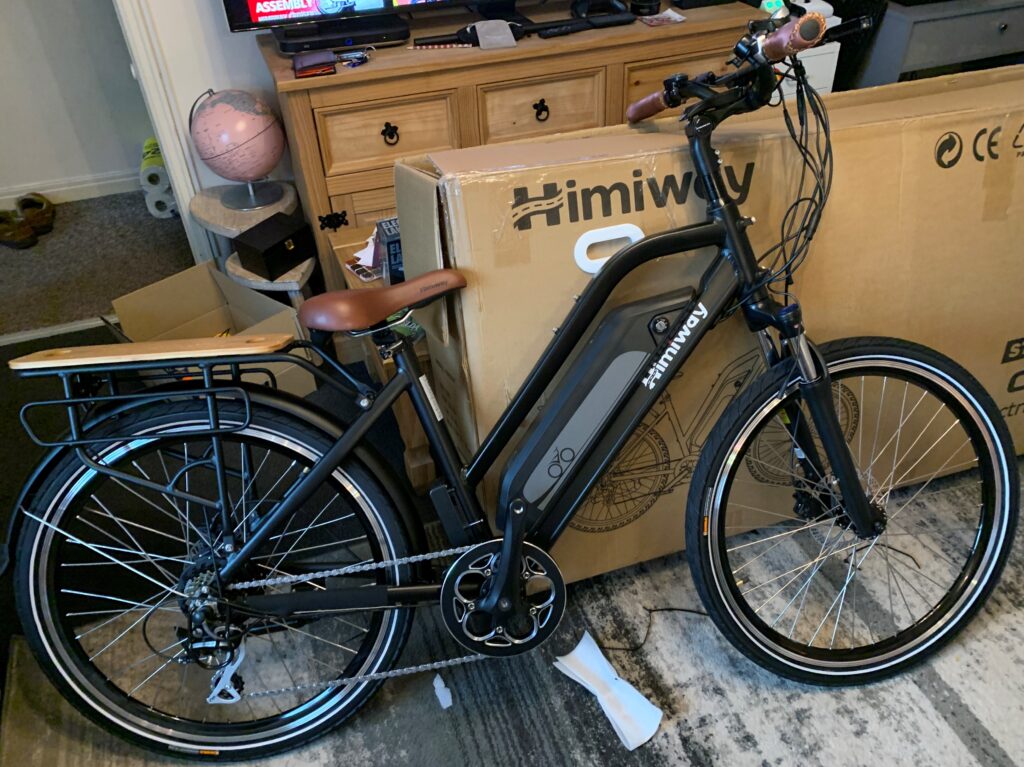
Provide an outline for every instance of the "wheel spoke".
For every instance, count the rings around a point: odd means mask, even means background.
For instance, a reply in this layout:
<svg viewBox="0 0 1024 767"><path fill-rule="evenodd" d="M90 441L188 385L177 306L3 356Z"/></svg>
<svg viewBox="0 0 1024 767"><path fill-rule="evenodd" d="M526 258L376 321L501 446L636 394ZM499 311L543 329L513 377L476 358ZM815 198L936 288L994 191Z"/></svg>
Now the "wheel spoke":
<svg viewBox="0 0 1024 767"><path fill-rule="evenodd" d="M887 358L882 362L848 363L832 374L833 394L846 438L871 501L887 512L884 534L860 540L844 510L842 496L832 488L834 473L803 403L801 390L788 379L781 390L768 386L760 411L736 421L737 442L720 448L732 468L717 475L724 484L706 492L713 505L709 529L712 571L726 582L710 593L739 601L744 609L728 613L733 619L753 626L740 634L765 642L802 647L808 657L825 658L842 650L859 649L865 665L877 648L892 640L910 647L955 590L981 588L979 580L963 578L967 568L977 566L992 537L981 536L981 525L991 525L992 469L997 461L978 462L991 443L978 436L986 420L963 417L964 398L944 380ZM806 435L819 455L801 449Z"/></svg>

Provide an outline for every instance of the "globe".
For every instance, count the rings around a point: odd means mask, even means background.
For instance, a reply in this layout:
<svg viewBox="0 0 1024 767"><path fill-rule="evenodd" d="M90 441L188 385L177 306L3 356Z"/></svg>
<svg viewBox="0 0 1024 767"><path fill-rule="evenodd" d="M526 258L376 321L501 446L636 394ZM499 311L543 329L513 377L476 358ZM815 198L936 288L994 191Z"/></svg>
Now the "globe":
<svg viewBox="0 0 1024 767"><path fill-rule="evenodd" d="M285 189L277 182L263 181L280 161L285 148L285 137L280 123L266 102L257 96L241 90L214 91L210 89L201 95L193 105L189 118L189 127L192 140L201 159L215 173L229 180L244 182L245 186L221 188L220 201L225 207L237 210L255 210L278 202L284 195Z"/></svg>
<svg viewBox="0 0 1024 767"><path fill-rule="evenodd" d="M209 96L195 107L190 120L191 137L201 159L216 174L231 181L252 182L266 177L280 161L285 147L285 137L280 123L266 102L257 96L242 90L226 90L217 92L208 91Z"/></svg>

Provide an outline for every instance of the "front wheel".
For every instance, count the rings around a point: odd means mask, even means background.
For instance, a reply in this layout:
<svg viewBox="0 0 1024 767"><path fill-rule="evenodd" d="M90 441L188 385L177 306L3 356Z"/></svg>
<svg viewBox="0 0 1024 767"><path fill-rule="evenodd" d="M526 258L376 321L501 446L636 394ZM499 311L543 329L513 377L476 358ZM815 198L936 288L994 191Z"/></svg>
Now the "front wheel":
<svg viewBox="0 0 1024 767"><path fill-rule="evenodd" d="M687 556L699 594L719 629L745 655L772 671L797 680L821 684L858 684L891 675L932 654L967 624L989 596L1007 559L1018 515L1019 479L1011 438L993 401L966 370L931 349L894 339L859 338L822 345L837 405L852 393L859 413L855 430L846 429L847 442L869 500L885 512L885 531L872 538L859 538L844 513L841 495L801 394L792 364L784 363L767 372L730 406L711 434L692 483L687 512ZM805 454L816 450L823 470L818 472ZM797 432L813 444L797 444Z"/></svg>

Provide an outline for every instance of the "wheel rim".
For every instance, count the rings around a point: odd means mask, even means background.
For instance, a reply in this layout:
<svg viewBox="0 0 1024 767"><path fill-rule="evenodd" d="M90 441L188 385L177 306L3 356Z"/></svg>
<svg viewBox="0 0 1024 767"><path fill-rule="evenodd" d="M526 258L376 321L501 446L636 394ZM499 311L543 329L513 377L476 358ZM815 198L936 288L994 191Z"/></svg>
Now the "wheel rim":
<svg viewBox="0 0 1024 767"><path fill-rule="evenodd" d="M892 665L922 652L952 629L981 593L996 563L1006 532L1005 500L1008 496L1006 460L993 438L994 428L971 395L946 374L923 363L882 355L852 358L829 366L835 383L858 393L860 425L847 439L863 480L890 517L886 533L872 541L859 541L817 497L812 512L800 518L790 497L788 514L768 526L760 513L759 528L749 529L751 510L735 515L734 489L753 478L746 461L747 448L777 420L783 401L793 397L794 384L746 422L731 445L708 498L705 539L717 589L736 626L765 651L786 664L831 675L851 674ZM973 534L946 526L945 541L936 547L934 530L919 526L935 496L947 495L943 508L961 508L973 491L977 513ZM960 465L963 447L952 448L958 428L976 459L976 469ZM775 505L764 508L770 495L760 483L757 510L779 513L782 496L777 492ZM938 402L957 423L951 428L931 416ZM900 428L887 433L882 407ZM953 541L964 547L959 560L947 545ZM928 425L907 441L905 433L924 422ZM807 473L798 469L786 491L793 491L797 476L805 478ZM774 464L775 475L792 467L784 462ZM949 460L937 457L935 444L947 451ZM928 570L922 566L923 554L930 554ZM968 522L961 510L956 528ZM870 378L891 383L875 383L873 401ZM786 550L797 552L784 563Z"/></svg>
<svg viewBox="0 0 1024 767"><path fill-rule="evenodd" d="M107 614L91 616L67 616L60 609L61 593L66 597L68 588L56 565L68 565L67 558L60 555L73 542L50 527L39 526L32 550L30 565L32 574L31 606L47 652L63 677L89 705L117 724L148 740L156 740L172 748L194 750L211 746L220 752L268 745L297 736L317 726L360 697L366 683L304 693L291 705L276 703L259 708L247 700L246 711L239 715L225 715L225 710L237 710L241 703L230 706L206 706L208 713L197 718L165 710L159 714L153 710L166 708L165 702L140 699L147 686L152 687L172 666L158 667L171 652L157 641L150 649L160 650L164 656L141 666L140 677L129 689L116 679L107 678L97 663L107 658L116 663L113 649L105 648L106 642L128 630L113 646L132 638L136 640L145 624L120 617L120 623L110 624ZM287 527L271 539L277 541L267 554L261 573L251 573L249 578L289 573L283 568L300 556L307 558L309 569L323 569L311 566L320 553L333 553L338 547L316 549L323 537L337 532L341 523L329 523L319 505L315 506L310 507L295 518L300 520L318 517L314 534L303 526ZM329 664L320 680L377 672L396 634L397 612L375 613L363 627L366 639L357 648L346 642L348 652L333 648L349 662ZM355 485L350 477L339 469L330 480L342 499L358 511L358 521L365 526L366 540L348 547L351 553L369 552L375 560L395 557L394 545L371 502ZM167 559L157 560L145 546L137 546L135 555L115 550L130 548L149 532L141 529L139 520L118 525L109 521L108 509L101 506L96 516L105 535L94 529L94 539L102 538L118 557L137 556L146 550L153 562L134 564L144 573L157 574L166 569L168 582L184 563ZM297 677L294 668L284 675L268 673L265 663L258 666L260 652L250 649L257 638L274 647L261 653L283 652L283 636L274 639L275 631L264 631L261 636L247 636L248 672L245 663L239 670L250 693L258 680L271 689L312 681ZM241 437L274 447L279 455L287 453L295 464L290 475L281 481L291 483L304 465L312 463L319 455L319 451L277 431L253 425L231 437L236 441ZM164 425L140 432L139 438L128 444L111 446L103 451L103 461L113 463L132 457L140 474L148 468L135 458L143 448L158 441L144 435L159 430L162 437L173 432L189 443L188 432L205 428L204 420L169 427ZM75 501L96 477L94 471L83 468L70 478L55 497L59 504L57 510L48 509L46 519L64 530L64 522ZM97 627L69 631L69 617L94 621ZM179 682L191 695L204 688L204 679ZM88 599L97 605L96 588L80 589L81 594L71 594L74 599ZM99 603L102 610L133 608L127 604L106 599ZM179 521L182 536L200 537L202 530ZM161 598L155 616L174 616L173 607ZM266 488L254 461L249 477L256 476L255 486ZM378 578L397 579L397 571L378 571ZM309 660L326 664L323 652L309 655ZM120 592L110 589L101 592L104 596L124 599ZM314 644L309 626L302 629L307 645ZM105 569L118 571L122 578L133 575L112 564ZM233 502L237 512L242 507L240 492ZM278 627L282 634L293 635L292 627ZM108 534L115 532L124 546L114 542ZM319 535L317 542L310 546L310 534ZM151 521L146 526L167 532ZM74 529L76 538L85 539L80 530ZM330 488L319 488L314 499ZM174 473L173 464L166 468L172 477ZM123 697L125 693L134 694L131 701ZM35 577L40 571L46 573L46 578ZM148 680L146 670L157 675ZM260 710L272 712L265 716L259 716ZM267 458L257 455L268 467ZM265 513L256 509L249 508L255 514ZM41 604L54 609L40 609ZM143 686L133 690L142 680ZM255 676L257 667L261 678Z"/></svg>

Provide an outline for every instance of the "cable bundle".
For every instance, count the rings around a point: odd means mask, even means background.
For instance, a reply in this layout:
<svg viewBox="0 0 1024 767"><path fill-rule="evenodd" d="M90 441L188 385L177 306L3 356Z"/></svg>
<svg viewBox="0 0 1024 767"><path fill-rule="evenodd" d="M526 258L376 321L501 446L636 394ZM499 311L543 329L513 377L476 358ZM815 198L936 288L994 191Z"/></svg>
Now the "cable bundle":
<svg viewBox="0 0 1024 767"><path fill-rule="evenodd" d="M833 159L829 120L825 106L819 94L808 82L803 64L791 56L789 69L783 75L783 79L790 79L796 82L795 104L796 122L782 93L781 79L779 85L780 99L788 132L801 156L801 171L796 199L784 215L781 225L781 240L759 259L759 263L769 271L761 283L788 300L794 272L803 264L819 225L830 193L833 175Z"/></svg>

